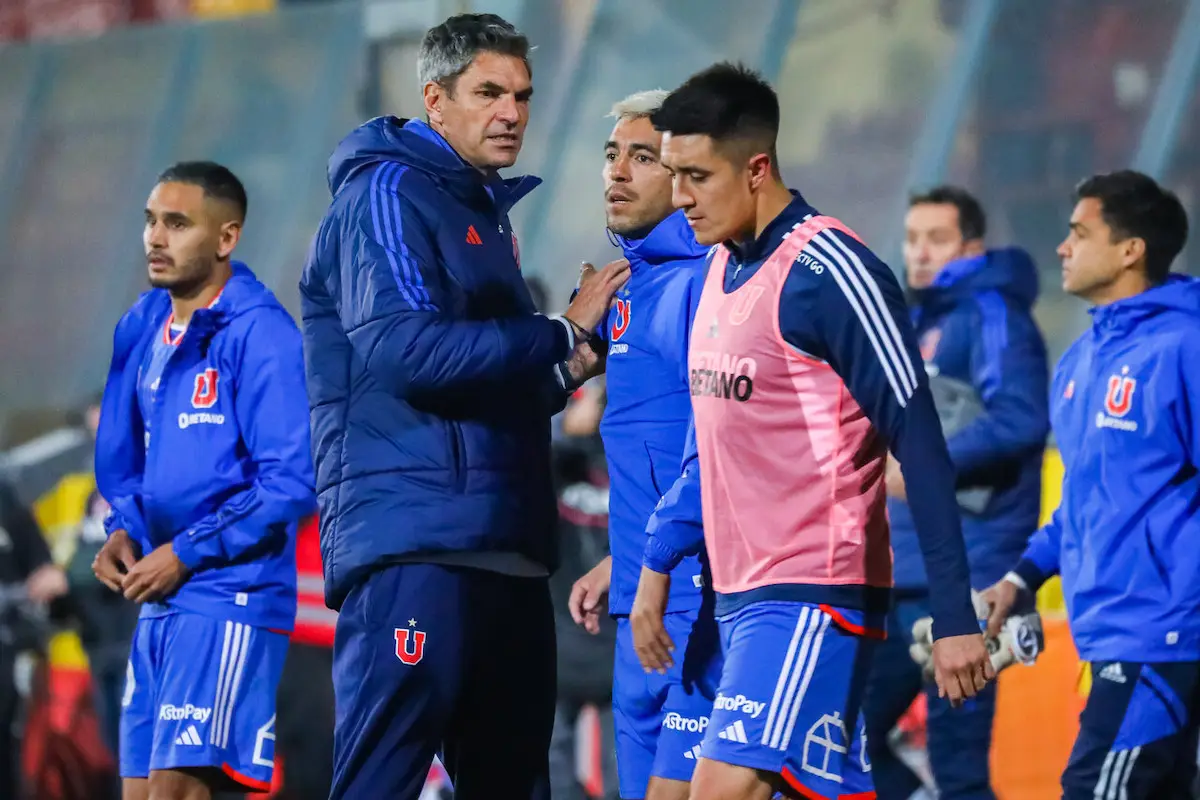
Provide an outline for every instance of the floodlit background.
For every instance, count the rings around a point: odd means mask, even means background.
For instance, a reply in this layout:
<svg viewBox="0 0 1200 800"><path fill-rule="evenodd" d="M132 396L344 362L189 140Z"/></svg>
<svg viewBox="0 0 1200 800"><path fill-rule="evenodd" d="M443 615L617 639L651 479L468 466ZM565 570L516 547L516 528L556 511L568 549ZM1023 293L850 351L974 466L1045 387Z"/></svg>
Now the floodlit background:
<svg viewBox="0 0 1200 800"><path fill-rule="evenodd" d="M39 498L75 469L89 442L80 414L99 389L107 367L113 324L146 284L140 237L142 204L159 169L179 159L222 161L245 181L251 201L246 233L237 254L297 312L297 284L308 243L328 201L324 162L338 140L356 124L375 115L420 113L414 58L424 29L459 11L494 11L516 23L532 39L535 95L526 146L516 169L546 179L513 213L525 272L547 284L551 307L564 304L582 259L604 264L617 256L604 234L600 169L608 106L630 92L674 85L717 59L738 59L762 71L777 86L784 109L779 154L786 179L820 209L843 219L897 269L907 193L947 180L963 184L982 199L989 217L989 243L1019 245L1031 251L1043 275L1037 315L1055 360L1088 323L1083 302L1061 295L1056 246L1066 232L1072 186L1086 174L1131 166L1150 173L1180 194L1196 225L1200 165L1200 0L498 0L489 3L410 0L0 0L0 450L24 497ZM1195 270L1200 251L1195 237L1175 268ZM71 529L71 515L49 527Z"/></svg>

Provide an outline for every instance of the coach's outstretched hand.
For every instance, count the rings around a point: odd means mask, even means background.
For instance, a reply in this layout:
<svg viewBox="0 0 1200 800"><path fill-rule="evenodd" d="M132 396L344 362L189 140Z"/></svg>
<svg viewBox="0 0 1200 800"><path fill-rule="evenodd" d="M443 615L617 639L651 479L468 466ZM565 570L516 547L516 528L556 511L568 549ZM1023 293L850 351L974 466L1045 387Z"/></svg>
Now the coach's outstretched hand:
<svg viewBox="0 0 1200 800"><path fill-rule="evenodd" d="M957 706L964 700L974 696L983 689L995 674L982 634L977 633L940 638L933 642L933 655L935 678L939 691L939 697L948 698L953 706Z"/></svg>
<svg viewBox="0 0 1200 800"><path fill-rule="evenodd" d="M108 538L95 557L92 566L94 574L102 583L115 592L122 593L125 575L134 567L138 559L131 539L126 530L116 530Z"/></svg>
<svg viewBox="0 0 1200 800"><path fill-rule="evenodd" d="M173 543L169 542L158 547L147 556L136 563L123 578L124 595L129 600L140 603L158 600L172 593L186 578L188 570L174 553Z"/></svg>
<svg viewBox="0 0 1200 800"><path fill-rule="evenodd" d="M639 580L637 591L630 615L630 623L635 649L640 662L647 673L654 671L664 674L674 664L672 655L675 646L664 625L664 618L670 591L670 574L659 573L643 566Z"/></svg>
<svg viewBox="0 0 1200 800"><path fill-rule="evenodd" d="M597 272L590 263L584 263L581 268L578 291L563 316L578 328L588 332L593 331L604 317L611 305L613 297L629 278L630 266L629 261L623 258L611 262Z"/></svg>

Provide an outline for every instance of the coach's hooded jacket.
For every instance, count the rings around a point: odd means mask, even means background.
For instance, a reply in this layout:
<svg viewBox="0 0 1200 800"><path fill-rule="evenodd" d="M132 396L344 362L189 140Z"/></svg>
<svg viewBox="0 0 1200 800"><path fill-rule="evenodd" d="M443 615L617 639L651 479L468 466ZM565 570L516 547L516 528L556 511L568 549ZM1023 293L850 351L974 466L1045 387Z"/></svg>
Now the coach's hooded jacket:
<svg viewBox="0 0 1200 800"><path fill-rule="evenodd" d="M149 419L143 419L137 396L139 373L154 339L166 335L172 306L167 291L158 288L144 294L116 326L111 367L105 387L96 445L95 468L98 489L112 507L104 526L108 533L126 529L143 554L172 541L176 556L192 571L184 584L163 603L145 603L142 615L159 615L177 609L268 628L292 630L296 607L295 529L297 521L315 508L304 386L302 344L295 323L273 295L244 265L234 262L233 274L213 306L195 312L181 341L165 365Z"/></svg>
<svg viewBox="0 0 1200 800"><path fill-rule="evenodd" d="M1174 275L1164 285L1092 311L1093 325L1069 348L1060 361L1050 389L1052 423L1065 468L1062 502L1049 523L1033 536L1016 571L1033 590L1051 575L1060 573L1072 636L1081 658L1088 661L1168 662L1200 660L1200 435L1200 280Z"/></svg>
<svg viewBox="0 0 1200 800"><path fill-rule="evenodd" d="M1001 578L1019 556L1040 520L1042 458L1049 429L1048 391L1049 367L1044 343L1031 312L1038 293L1038 272L1028 253L1016 248L1005 248L946 264L929 288L913 293L913 321L927 372L971 384L980 398L985 411L946 440L960 487L986 487L993 492L982 513L963 512L962 523L974 588L982 590ZM888 508L892 531L895 584L898 590L926 588L927 579L911 514L906 502L889 498Z"/></svg>
<svg viewBox="0 0 1200 800"><path fill-rule="evenodd" d="M537 313L518 266L518 251L507 212L540 181L536 178L490 179L466 163L426 123L386 117L367 122L341 142L328 163L333 200L314 240L300 284L327 601L337 609L354 583L378 565L434 553L513 552L554 569L556 506L550 472L550 417L566 403L553 368L570 353L566 327Z"/></svg>

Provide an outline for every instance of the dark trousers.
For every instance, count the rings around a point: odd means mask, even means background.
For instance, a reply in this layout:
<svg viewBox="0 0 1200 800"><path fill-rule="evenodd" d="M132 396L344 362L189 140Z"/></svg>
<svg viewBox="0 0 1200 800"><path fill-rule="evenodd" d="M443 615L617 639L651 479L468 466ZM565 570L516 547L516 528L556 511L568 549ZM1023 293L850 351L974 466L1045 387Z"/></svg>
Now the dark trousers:
<svg viewBox="0 0 1200 800"><path fill-rule="evenodd" d="M440 748L458 800L550 800L548 754L554 720L556 691L555 626L547 580L515 577L478 570L430 564L398 564L379 570L352 589L339 613L334 654L334 686L337 705L332 800L385 797L395 800L418 800L433 757Z"/></svg>
<svg viewBox="0 0 1200 800"><path fill-rule="evenodd" d="M1197 744L1200 737L1200 663L1188 662L1147 664L1132 662L1096 662L1092 664L1092 687L1080 719L1080 731L1062 778L1063 796L1066 800L1106 798L1125 800L1190 800L1196 775Z"/></svg>
<svg viewBox="0 0 1200 800"><path fill-rule="evenodd" d="M289 649L278 691L277 744L283 760L283 797L289 800L327 800L332 785L335 715L335 703L332 677L333 653L331 648L292 643Z"/></svg>
<svg viewBox="0 0 1200 800"><path fill-rule="evenodd" d="M896 755L888 743L889 734L920 692L925 691L928 708L928 755L941 800L993 800L994 796L989 786L989 756L996 697L996 684L992 681L984 691L958 708L951 707L948 701L938 697L936 685L924 683L919 666L909 656L912 625L918 619L929 614L926 598L898 599L888 619L888 639L877 646L863 705L872 775L879 800L906 800L922 786L921 781Z"/></svg>

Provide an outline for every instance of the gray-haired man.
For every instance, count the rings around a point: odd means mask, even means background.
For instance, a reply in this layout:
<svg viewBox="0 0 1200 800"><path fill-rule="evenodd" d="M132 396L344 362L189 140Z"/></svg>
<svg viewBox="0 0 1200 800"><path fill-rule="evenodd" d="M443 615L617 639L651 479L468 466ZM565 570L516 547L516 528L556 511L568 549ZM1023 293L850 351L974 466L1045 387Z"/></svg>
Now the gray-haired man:
<svg viewBox="0 0 1200 800"><path fill-rule="evenodd" d="M547 754L555 706L554 620L546 577L555 565L555 500L550 478L549 421L578 382L601 368L590 337L629 270L623 262L581 276L581 290L561 319L538 316L519 270L517 244L507 215L512 205L539 182L535 178L500 179L496 171L514 164L521 147L532 91L527 39L499 16L484 14L455 16L426 33L418 63L427 121L376 118L349 134L329 160L332 203L317 233L301 283L302 304L327 603L339 610L333 671L337 711L332 798L418 798L434 751L441 751L459 798L549 798Z"/></svg>

